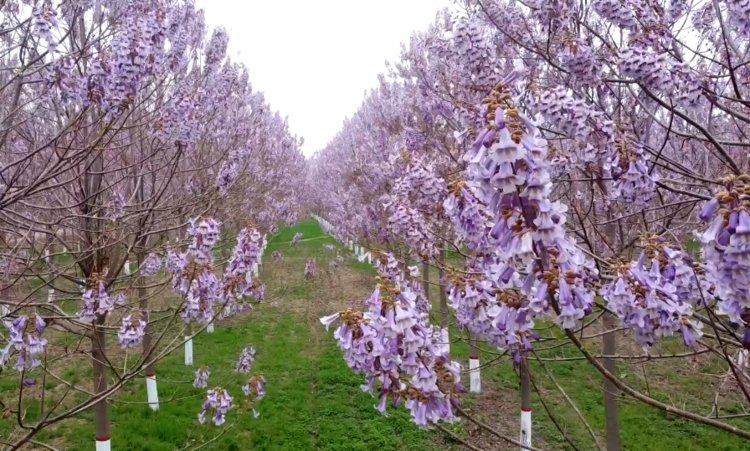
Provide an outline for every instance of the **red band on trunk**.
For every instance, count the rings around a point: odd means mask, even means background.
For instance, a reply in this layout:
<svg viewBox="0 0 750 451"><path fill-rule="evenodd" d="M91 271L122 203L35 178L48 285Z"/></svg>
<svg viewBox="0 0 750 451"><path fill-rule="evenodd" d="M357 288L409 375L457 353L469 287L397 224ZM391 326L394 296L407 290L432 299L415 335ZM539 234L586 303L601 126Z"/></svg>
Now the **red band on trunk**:
<svg viewBox="0 0 750 451"><path fill-rule="evenodd" d="M530 412L532 411L531 407L527 408L523 408L522 406L521 411L524 412Z"/></svg>
<svg viewBox="0 0 750 451"><path fill-rule="evenodd" d="M479 360L479 356L470 356L470 359L477 360Z"/></svg>
<svg viewBox="0 0 750 451"><path fill-rule="evenodd" d="M97 438L96 441L99 442L106 442L111 440L111 438Z"/></svg>

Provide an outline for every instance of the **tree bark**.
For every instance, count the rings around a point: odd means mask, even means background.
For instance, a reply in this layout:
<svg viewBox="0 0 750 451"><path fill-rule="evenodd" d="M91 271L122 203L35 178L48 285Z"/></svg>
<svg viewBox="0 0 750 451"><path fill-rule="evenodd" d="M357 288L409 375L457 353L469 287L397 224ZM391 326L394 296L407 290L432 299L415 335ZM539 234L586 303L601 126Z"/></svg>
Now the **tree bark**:
<svg viewBox="0 0 750 451"><path fill-rule="evenodd" d="M603 387L603 394L606 423L606 443L608 451L618 451L621 449L619 419L619 411L616 392L619 390L610 379L604 378ZM602 335L603 351L604 356L616 354L616 334L613 332ZM614 375L617 375L617 364L615 360L611 358L602 358L602 364L607 371ZM610 314L605 312L603 316L603 326L605 330L612 330L616 327L615 318Z"/></svg>
<svg viewBox="0 0 750 451"><path fill-rule="evenodd" d="M105 355L105 334L103 329L99 327L104 321L104 317L97 319L92 336L92 348L91 352L92 358L93 372L94 392L98 395L107 390L107 369ZM97 441L105 441L110 439L111 435L108 403L105 397L96 403L94 407L95 421L95 432Z"/></svg>

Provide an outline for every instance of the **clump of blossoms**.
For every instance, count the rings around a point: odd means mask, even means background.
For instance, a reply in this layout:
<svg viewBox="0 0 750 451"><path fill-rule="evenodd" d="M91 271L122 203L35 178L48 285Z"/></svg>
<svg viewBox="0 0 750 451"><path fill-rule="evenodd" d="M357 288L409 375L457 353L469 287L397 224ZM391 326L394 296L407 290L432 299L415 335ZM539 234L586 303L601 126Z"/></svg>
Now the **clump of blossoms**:
<svg viewBox="0 0 750 451"><path fill-rule="evenodd" d="M194 388L206 388L208 385L208 379L210 375L209 367L203 366L195 370L195 378L193 384Z"/></svg>
<svg viewBox="0 0 750 451"><path fill-rule="evenodd" d="M310 280L314 278L315 277L316 267L316 260L315 258L311 258L307 260L304 270L304 277L306 280Z"/></svg>
<svg viewBox="0 0 750 451"><path fill-rule="evenodd" d="M463 179L453 179L450 187L452 198L446 201L446 214L452 219L468 248L477 250L477 257L469 261L467 274L453 275L449 284L450 305L457 310L457 322L501 349L511 349L517 362L530 345L535 317L550 316L563 328L572 329L594 306L593 282L597 279L593 263L587 261L565 230L567 206L549 198L552 187L547 145L535 123L514 106L510 85L518 74L512 74L503 80L483 102L482 117L484 125L464 159L468 164ZM475 211L472 227L466 227L465 211ZM488 227L481 224L487 215Z"/></svg>
<svg viewBox="0 0 750 451"><path fill-rule="evenodd" d="M134 348L135 347L142 343L144 337L147 324L145 320L138 318L134 320L131 314L123 317L121 326L118 332L118 339L120 346L124 349Z"/></svg>
<svg viewBox="0 0 750 451"><path fill-rule="evenodd" d="M621 320L624 325L633 331L635 340L644 347L653 345L656 339L680 333L686 345L693 346L702 335L702 323L693 319L693 308L700 300L697 282L687 256L681 251L671 248L659 237L648 237L639 259L635 262L619 267L617 280L603 287L602 294L610 310Z"/></svg>
<svg viewBox="0 0 750 451"><path fill-rule="evenodd" d="M207 390L207 397L203 404L201 412L198 415L198 419L201 424L205 423L207 414L213 413L213 421L216 426L219 426L225 423L227 413L233 406L233 399L229 393L229 392L219 387Z"/></svg>
<svg viewBox="0 0 750 451"><path fill-rule="evenodd" d="M487 232L492 225L491 216L483 204L478 201L466 186L466 182L459 177L455 177L448 185L448 195L443 204L444 212L452 221L454 228L457 232L461 241L472 251L479 251L491 247L486 238Z"/></svg>
<svg viewBox="0 0 750 451"><path fill-rule="evenodd" d="M302 239L303 237L303 233L299 232L295 234L290 242L290 246L294 246L298 244Z"/></svg>
<svg viewBox="0 0 750 451"><path fill-rule="evenodd" d="M103 279L103 275L97 273L93 273L90 278L89 288L83 294L82 299L84 304L82 310L78 313L79 321L86 323L93 323L97 316L102 316L107 314L113 312L116 305L122 306L128 302L123 292L111 297L107 292Z"/></svg>
<svg viewBox="0 0 750 451"><path fill-rule="evenodd" d="M721 181L725 188L705 204L700 216L702 221L709 224L707 230L700 235L700 239L703 244L703 255L706 265L706 278L713 284L720 311L728 316L733 323L745 325L746 330L750 330L750 175L730 176ZM750 347L750 336L746 335L749 341L745 345Z"/></svg>
<svg viewBox="0 0 750 451"><path fill-rule="evenodd" d="M265 292L265 286L257 279L253 277L253 268L260 264L262 256L262 235L255 229L243 228L238 235L237 242L230 259L222 281L222 289L223 297L229 309L250 310L251 304L241 307L236 304L241 299L251 296L261 301Z"/></svg>
<svg viewBox="0 0 750 451"><path fill-rule="evenodd" d="M37 314L33 326L29 321L28 316L22 315L11 321L5 322L9 332L8 337L8 344L0 352L0 367L4 367L10 359L14 352L17 353L17 359L14 368L19 371L34 368L40 365L39 356L43 353L48 342L43 336L46 326L46 322Z"/></svg>
<svg viewBox="0 0 750 451"><path fill-rule="evenodd" d="M172 273L172 288L175 293L185 298L185 302L182 312L182 317L186 322L195 321L206 324L215 319L214 307L221 299L222 291L220 282L213 272L213 247L219 242L219 233L218 222L212 219L195 218L190 220L188 228L188 235L192 238L187 252L179 253L168 249L166 268Z"/></svg>
<svg viewBox="0 0 750 451"><path fill-rule="evenodd" d="M188 230L188 234L192 239L191 243L189 246L188 251L192 256L196 264L201 265L208 265L213 262L213 248L218 243L220 238L219 223L211 218L194 218L189 221Z"/></svg>
<svg viewBox="0 0 750 451"><path fill-rule="evenodd" d="M560 53L560 58L563 64L575 79L581 83L588 85L594 85L600 81L600 67L596 60L596 56L593 49L588 44L577 38L568 38L563 43L563 47Z"/></svg>
<svg viewBox="0 0 750 451"><path fill-rule="evenodd" d="M247 408L251 408L253 412L253 416L257 418L260 415L255 408L255 404L265 396L265 390L266 380L263 375L256 375L248 380L247 384L243 385L242 389L246 396L245 405L246 403Z"/></svg>
<svg viewBox="0 0 750 451"><path fill-rule="evenodd" d="M383 196L383 204L388 214L388 225L392 235L402 237L408 246L418 254L427 257L435 256L438 252L434 237L429 232L431 219L436 216L438 212L435 208L444 197L445 185L443 180L435 174L433 165L411 155L406 149L390 160L397 175L393 183L393 187L388 195Z"/></svg>
<svg viewBox="0 0 750 451"><path fill-rule="evenodd" d="M253 346L244 348L241 353L235 368L235 372L247 374L250 373L256 354L256 350Z"/></svg>
<svg viewBox="0 0 750 451"><path fill-rule="evenodd" d="M453 272L448 275L447 289L449 306L455 310L457 324L470 329L475 336L482 338L497 348L510 350L515 362L520 362L520 357L531 350L531 340L536 338L532 330L534 312L531 308L531 304L519 290L507 288L502 290L495 288L490 281L476 274L475 275ZM467 269L471 270L471 264Z"/></svg>
<svg viewBox="0 0 750 451"><path fill-rule="evenodd" d="M389 254L377 254L376 262L379 275L376 289L365 303L367 310L362 312L349 309L320 319L327 328L339 318L342 324L334 331L334 336L343 353L348 366L357 373L364 374L366 381L363 389L377 396L379 401L376 407L381 413L386 414L387 403L390 398L396 407L403 401L411 413L412 419L418 426L425 427L431 423L456 421L454 408L459 402L458 395L465 390L460 382L460 368L457 362L450 361L435 336L429 323L429 316L425 314L420 295L413 290L419 284L413 284L393 256Z"/></svg>
<svg viewBox="0 0 750 451"><path fill-rule="evenodd" d="M158 273L161 268L161 259L158 255L154 253L150 253L140 266L139 270L141 275L145 277L149 277L154 275Z"/></svg>
<svg viewBox="0 0 750 451"><path fill-rule="evenodd" d="M634 140L626 139L617 140L617 150L611 162L611 168L612 176L615 180L611 198L621 198L626 204L641 208L647 204L656 192L657 174L651 174L643 154L642 146Z"/></svg>
<svg viewBox="0 0 750 451"><path fill-rule="evenodd" d="M279 251L277 250L272 253L272 260L275 262L283 261L284 257L284 255Z"/></svg>

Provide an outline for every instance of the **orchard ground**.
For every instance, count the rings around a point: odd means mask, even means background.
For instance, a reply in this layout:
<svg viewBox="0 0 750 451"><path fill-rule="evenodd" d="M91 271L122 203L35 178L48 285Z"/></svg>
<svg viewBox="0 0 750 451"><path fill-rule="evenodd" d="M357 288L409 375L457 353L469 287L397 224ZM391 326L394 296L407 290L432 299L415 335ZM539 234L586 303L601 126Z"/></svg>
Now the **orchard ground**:
<svg viewBox="0 0 750 451"><path fill-rule="evenodd" d="M402 450L461 449L460 445L439 431L422 431L411 423L406 409L390 410L387 418L375 411L376 399L360 390L363 379L348 369L331 334L320 325L319 317L340 310L369 296L374 284L374 268L349 258L343 267L330 268L328 264L336 255L325 248L326 243L339 245L311 220L282 231L269 241L262 278L269 288L266 301L251 313L218 324L214 334L201 334L194 340L195 367L184 366L182 352L176 352L156 367L162 408L154 413L144 404L145 390L142 377L131 383L112 402L113 449L136 450L316 450ZM561 339L542 342L535 347L539 358L559 360L532 361L534 424L534 445L543 449L593 449L591 436L565 394L588 423L601 444L605 427L600 375L581 359L580 354ZM720 362L706 354L690 359L620 362L619 377L661 401L682 407L717 401L721 415L742 414L741 404L734 401L737 388L723 379ZM747 444L732 435L671 417L622 396L620 404L623 448L629 450L747 450ZM518 378L508 358L490 349L482 350L483 394L465 396L464 408L504 434L516 438L518 431ZM194 369L203 365L210 367L209 387L220 385L233 395L237 408L230 412L225 426L199 425L196 416L205 397L205 390L192 388ZM252 344L258 352L253 372L262 372L268 380L267 395L257 406L260 415L257 419L243 408L241 387L247 378L232 371L241 349ZM66 450L90 449L94 435L91 411L41 433L38 440ZM448 429L484 450L516 449L464 420ZM451 328L452 354L466 369L469 352L461 331ZM84 381L90 378L89 364L83 359L81 365L72 365L67 376ZM0 387L4 403L17 391L17 378L4 378ZM17 433L15 415L0 420L0 437ZM307 282L302 273L308 257L317 258L316 278ZM665 353L685 352L679 342L666 341L658 351ZM563 338L557 329L551 327L540 332L545 336ZM289 245L293 234L302 232L305 238L295 247ZM273 262L270 254L277 249L285 255L284 261ZM24 414L33 419L40 406L31 404ZM748 419L731 419L744 429L750 427ZM588 341L593 353L597 351L598 337ZM47 388L54 392L56 382L47 380ZM433 287L430 299L437 300L437 287ZM623 336L620 346L628 346L629 339Z"/></svg>

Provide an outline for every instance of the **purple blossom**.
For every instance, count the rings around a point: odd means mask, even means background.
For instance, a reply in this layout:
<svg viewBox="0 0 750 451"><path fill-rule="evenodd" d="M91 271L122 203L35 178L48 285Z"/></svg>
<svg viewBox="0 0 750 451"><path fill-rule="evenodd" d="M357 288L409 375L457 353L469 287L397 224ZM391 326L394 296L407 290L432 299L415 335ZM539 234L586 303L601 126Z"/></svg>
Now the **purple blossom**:
<svg viewBox="0 0 750 451"><path fill-rule="evenodd" d="M219 223L213 219L209 218L194 218L189 221L188 230L188 235L193 239L188 249L189 254L197 265L202 266L210 265L214 261L213 253L213 249L220 239L219 227Z"/></svg>
<svg viewBox="0 0 750 451"><path fill-rule="evenodd" d="M248 296L252 296L259 300L262 299L265 290L257 279L253 278L253 270L261 263L262 255L262 235L255 229L250 230L243 228L238 235L237 242L229 261L222 282L222 290L224 298L229 304L231 308L235 300L239 300Z"/></svg>
<svg viewBox="0 0 750 451"><path fill-rule="evenodd" d="M12 355L17 354L17 360L14 368L20 371L26 369L35 368L41 364L39 357L43 354L48 343L46 339L42 337L46 325L43 319L37 315L33 327L29 322L28 317L22 315L5 324L8 329L8 342L5 348L0 351L0 367L5 366L10 359Z"/></svg>
<svg viewBox="0 0 750 451"><path fill-rule="evenodd" d="M441 421L456 421L452 406L457 402L457 394L465 391L460 383L458 363L448 361L429 323L429 307L419 282L413 281L400 270L398 264L392 255L388 254L375 261L381 282L366 302L366 312L358 312L351 309L319 319L327 328L335 321L341 319L339 327L334 332L334 337L343 352L346 364L356 372L365 374L366 384L363 389L377 395L380 399L377 409L385 415L387 399L392 398L396 405L404 399L415 423L422 426Z"/></svg>
<svg viewBox="0 0 750 451"><path fill-rule="evenodd" d="M201 424L204 424L206 420L206 415L213 412L213 421L216 426L221 426L226 420L226 414L233 406L233 399L227 391L219 387L207 390L207 398L204 402L201 410L198 415L198 419Z"/></svg>
<svg viewBox="0 0 750 451"><path fill-rule="evenodd" d="M197 321L203 324L208 324L215 318L214 307L220 299L220 283L216 275L206 269L194 279L186 296L182 314L183 319L187 322L193 321Z"/></svg>
<svg viewBox="0 0 750 451"><path fill-rule="evenodd" d="M140 274L145 277L149 277L154 275L158 273L161 268L161 259L158 255L154 253L150 253L141 265L140 269Z"/></svg>
<svg viewBox="0 0 750 451"><path fill-rule="evenodd" d="M693 318L694 305L698 302L697 289L693 282L694 278L677 276L685 258L680 252L670 248L661 242L657 241L648 244L650 251L658 253L650 259L644 251L638 261L627 267L621 269L618 279L603 288L602 294L610 310L617 315L624 325L633 331L635 339L643 346L652 346L657 338L681 334L686 345L691 346L702 336L702 324Z"/></svg>
<svg viewBox="0 0 750 451"><path fill-rule="evenodd" d="M295 234L290 242L290 246L294 246L298 244L302 239L304 235L300 232L296 233Z"/></svg>
<svg viewBox="0 0 750 451"><path fill-rule="evenodd" d="M124 349L128 349L133 348L142 343L145 334L145 330L147 323L141 319L133 320L132 315L128 315L123 317L121 326L118 332L118 338L120 346Z"/></svg>
<svg viewBox="0 0 750 451"><path fill-rule="evenodd" d="M247 374L250 373L252 365L254 361L256 353L256 349L253 346L244 348L241 353L235 368L235 372Z"/></svg>
<svg viewBox="0 0 750 451"><path fill-rule="evenodd" d="M727 315L732 322L742 324L744 313L750 311L750 214L747 210L749 205L744 192L749 185L747 176L725 179L725 191L719 194L705 205L701 214L701 219L708 224L708 228L698 237L703 245L703 256L705 260L706 278L715 288L715 295L718 300L719 311Z"/></svg>
<svg viewBox="0 0 750 451"><path fill-rule="evenodd" d="M84 304L83 309L78 313L79 321L86 323L92 323L96 320L97 316L102 316L113 312L116 305L123 305L127 303L127 299L123 293L118 293L116 296L112 297L107 293L105 285L103 281L95 282L95 288L90 288L85 291L82 298Z"/></svg>
<svg viewBox="0 0 750 451"><path fill-rule="evenodd" d="M206 388L208 385L208 379L210 372L208 367L203 366L195 370L195 378L193 384L194 388Z"/></svg>

